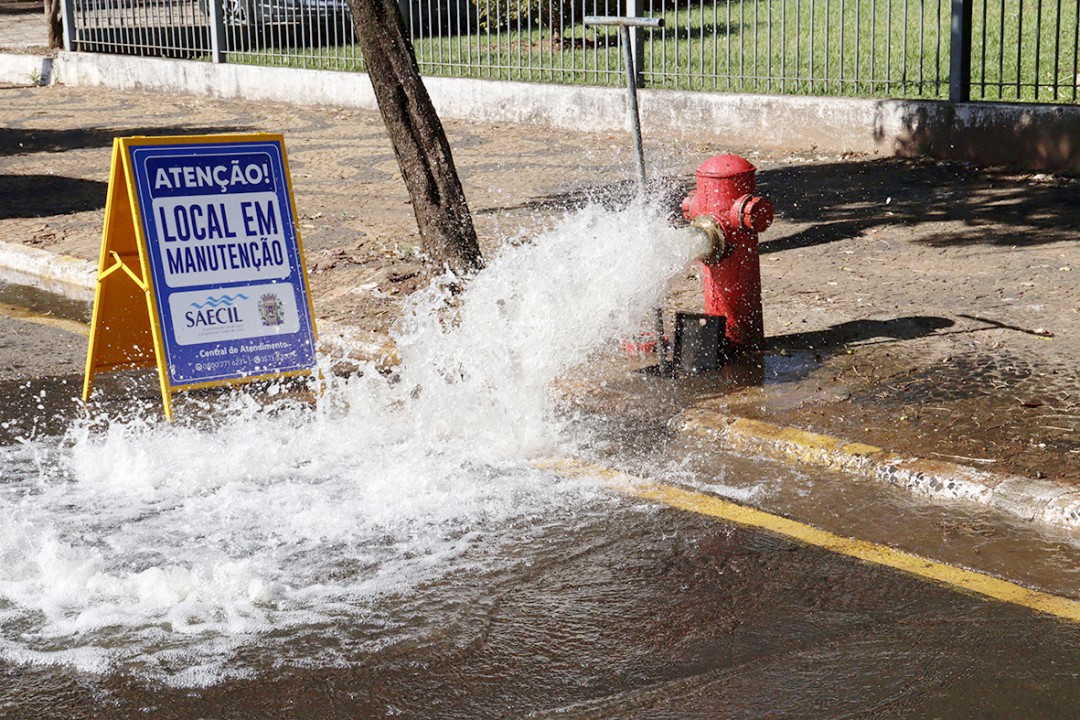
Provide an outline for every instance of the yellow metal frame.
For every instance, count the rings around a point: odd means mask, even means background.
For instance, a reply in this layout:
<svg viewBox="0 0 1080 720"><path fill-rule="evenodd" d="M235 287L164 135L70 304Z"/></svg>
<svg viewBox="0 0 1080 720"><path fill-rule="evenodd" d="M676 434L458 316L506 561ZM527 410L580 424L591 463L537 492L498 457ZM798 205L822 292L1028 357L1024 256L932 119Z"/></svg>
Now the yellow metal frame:
<svg viewBox="0 0 1080 720"><path fill-rule="evenodd" d="M130 152L133 147L160 145L272 142L280 146L300 265L299 271L310 316L313 339L317 340L317 329L295 199L283 136L279 134L253 133L245 134L114 138L101 248L83 389L83 401L87 403L93 390L93 376L99 372L157 366L165 417L172 420L172 393L226 385L233 385L310 374L307 369L181 385L171 385L145 233ZM139 346L138 339L150 340L149 347Z"/></svg>

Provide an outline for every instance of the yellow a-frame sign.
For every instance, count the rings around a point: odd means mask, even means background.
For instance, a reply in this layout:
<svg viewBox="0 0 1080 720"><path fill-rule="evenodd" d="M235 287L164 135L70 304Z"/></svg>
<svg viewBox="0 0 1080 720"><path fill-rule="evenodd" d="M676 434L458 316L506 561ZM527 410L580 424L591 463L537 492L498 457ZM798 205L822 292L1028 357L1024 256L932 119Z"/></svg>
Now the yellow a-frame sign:
<svg viewBox="0 0 1080 720"><path fill-rule="evenodd" d="M117 138L114 142L83 394L84 402L90 398L95 373L157 366L166 417L172 419L172 395L175 391L309 373L315 364L314 316L283 139L279 134Z"/></svg>

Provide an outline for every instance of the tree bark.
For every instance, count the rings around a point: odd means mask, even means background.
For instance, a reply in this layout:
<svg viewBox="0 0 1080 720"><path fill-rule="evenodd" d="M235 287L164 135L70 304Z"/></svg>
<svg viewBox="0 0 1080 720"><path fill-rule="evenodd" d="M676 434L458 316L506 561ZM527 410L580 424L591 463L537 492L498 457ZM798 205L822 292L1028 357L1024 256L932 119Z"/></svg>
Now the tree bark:
<svg viewBox="0 0 1080 720"><path fill-rule="evenodd" d="M44 0L44 8L45 18L48 30L48 48L59 48L63 46L63 29L61 17L61 0Z"/></svg>
<svg viewBox="0 0 1080 720"><path fill-rule="evenodd" d="M349 0L354 24L370 79L407 188L410 194L425 253L439 266L447 265L457 273L464 274L477 270L483 265L473 223L444 130L421 79L413 48L402 19L396 0Z"/></svg>

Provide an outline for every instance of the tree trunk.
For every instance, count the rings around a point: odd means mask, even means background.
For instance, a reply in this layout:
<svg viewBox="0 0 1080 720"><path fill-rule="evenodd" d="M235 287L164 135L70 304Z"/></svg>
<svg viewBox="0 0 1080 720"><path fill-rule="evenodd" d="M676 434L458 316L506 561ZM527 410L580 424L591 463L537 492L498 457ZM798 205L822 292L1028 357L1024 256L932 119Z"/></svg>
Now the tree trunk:
<svg viewBox="0 0 1080 720"><path fill-rule="evenodd" d="M48 48L61 48L63 45L63 27L61 17L61 0L44 0L44 8L45 18L48 30Z"/></svg>
<svg viewBox="0 0 1080 720"><path fill-rule="evenodd" d="M444 130L421 79L413 51L396 0L349 0L354 23L369 76L406 185L410 194L425 253L439 266L447 265L460 274L472 272L482 267L482 258L472 220Z"/></svg>

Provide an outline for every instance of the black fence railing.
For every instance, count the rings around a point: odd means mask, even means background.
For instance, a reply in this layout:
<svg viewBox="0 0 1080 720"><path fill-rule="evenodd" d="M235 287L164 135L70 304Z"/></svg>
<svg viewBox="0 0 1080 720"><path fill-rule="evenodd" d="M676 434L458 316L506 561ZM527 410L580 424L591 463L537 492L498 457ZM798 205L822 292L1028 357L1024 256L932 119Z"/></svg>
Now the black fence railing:
<svg viewBox="0 0 1080 720"><path fill-rule="evenodd" d="M965 0L964 4L970 5L971 24L965 30L971 36L969 95L972 99L1073 103L1077 101L1077 84L1080 79L1080 17L1077 0ZM957 13L964 19L964 8L960 8Z"/></svg>
<svg viewBox="0 0 1080 720"><path fill-rule="evenodd" d="M636 29L631 37L643 86L694 90L811 95L1075 103L1080 72L1080 15L1077 0L398 0L423 73L431 75L603 85L622 84L620 39L614 31L584 27L585 15L621 15L663 17L663 29ZM340 70L364 70L346 0L65 0L69 47L82 50Z"/></svg>

